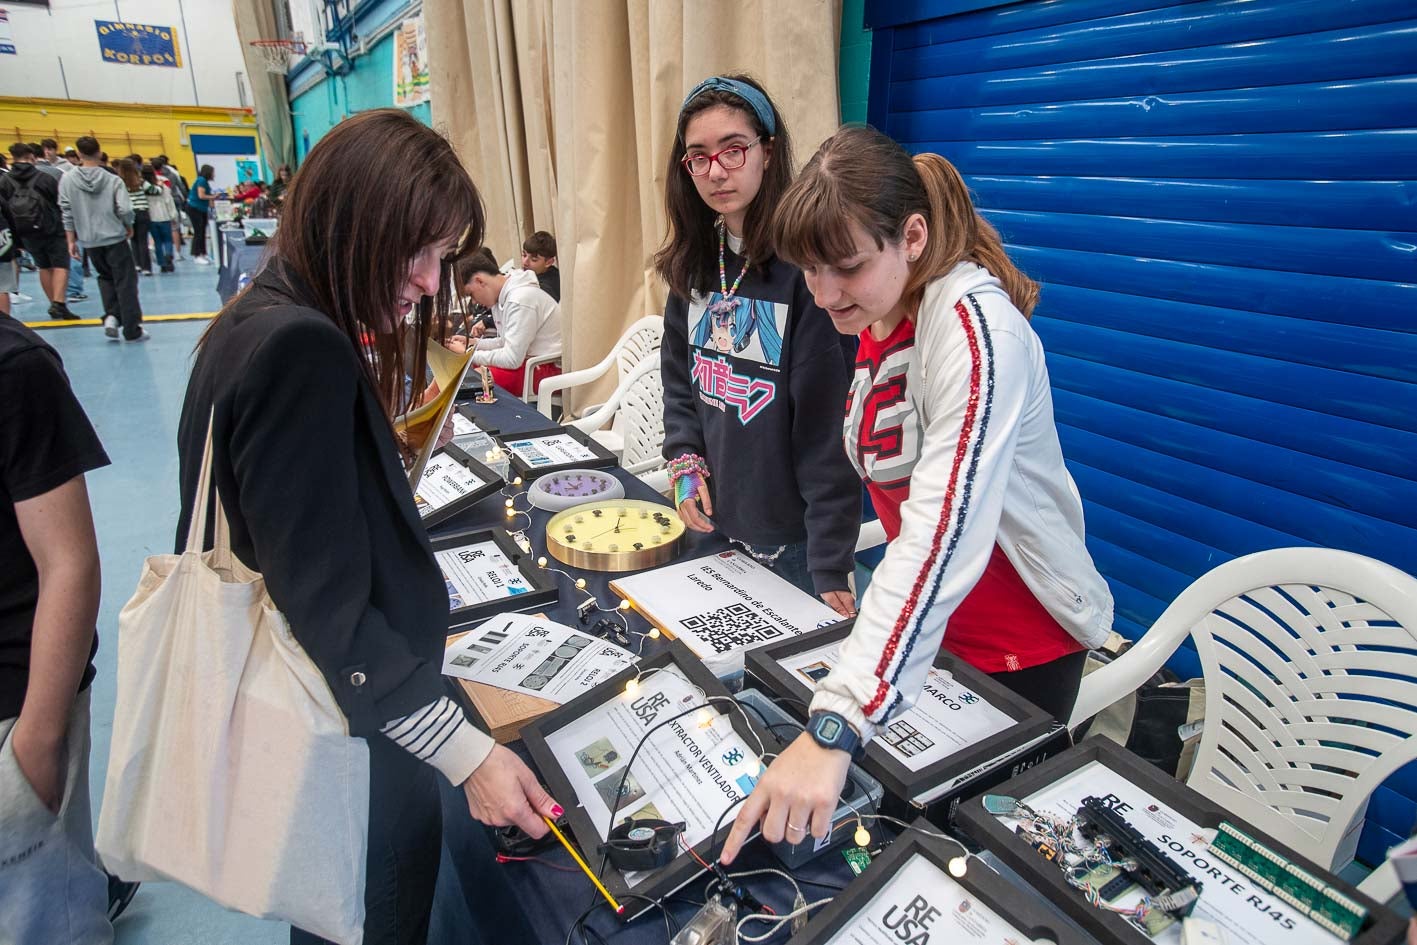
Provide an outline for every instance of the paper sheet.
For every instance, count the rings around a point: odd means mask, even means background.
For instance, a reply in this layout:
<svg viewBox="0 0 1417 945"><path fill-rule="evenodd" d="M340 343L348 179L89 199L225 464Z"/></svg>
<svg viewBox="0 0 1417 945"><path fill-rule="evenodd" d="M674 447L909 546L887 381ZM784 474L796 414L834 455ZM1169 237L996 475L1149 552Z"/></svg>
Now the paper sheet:
<svg viewBox="0 0 1417 945"><path fill-rule="evenodd" d="M1015 928L933 863L917 854L907 861L887 884L841 929L829 941L829 945L896 945L935 942L963 945L977 943L984 945L1020 945L1034 940Z"/></svg>
<svg viewBox="0 0 1417 945"><path fill-rule="evenodd" d="M564 704L633 663L636 657L629 651L561 624L522 614L504 614L484 622L445 650L443 673Z"/></svg>
<svg viewBox="0 0 1417 945"><path fill-rule="evenodd" d="M568 434L558 434L527 439L505 441L506 449L521 458L526 465L533 468L562 465L590 461L597 458L594 452Z"/></svg>
<svg viewBox="0 0 1417 945"><path fill-rule="evenodd" d="M450 599L450 611L456 611L481 603L530 592L532 588L513 562L505 556L494 541L481 541L459 547L436 552L435 557L444 575Z"/></svg>
<svg viewBox="0 0 1417 945"><path fill-rule="evenodd" d="M924 689L912 708L898 715L872 740L911 771L919 771L1014 725L1012 718L960 683L944 670L931 667ZM809 687L826 676L839 660L841 641L781 659L780 666L797 673Z"/></svg>
<svg viewBox="0 0 1417 945"><path fill-rule="evenodd" d="M1204 886L1192 915L1218 924L1230 945L1335 945L1343 941L1208 852L1207 848L1217 831L1195 824L1100 762L1094 761L1024 800L1033 809L1069 818L1075 814L1083 799L1092 795L1109 801L1134 829L1151 841ZM1153 939L1162 945L1180 945L1180 924L1176 922ZM1132 905L1141 899L1139 890L1113 900L1114 905ZM1055 868L1040 859L1040 868Z"/></svg>
<svg viewBox="0 0 1417 945"><path fill-rule="evenodd" d="M634 693L623 693L548 736L548 745L561 763L576 796L603 840L611 826L611 805L620 790L614 823L630 818L652 818L687 823L683 838L690 846L706 839L727 807L752 790L762 770L756 744L750 747L734 730L728 717L710 706L656 730L641 749L628 778L624 769L641 738L656 724L704 701L701 693L676 670L671 668L646 677ZM632 887L653 873L635 871L624 876Z"/></svg>
<svg viewBox="0 0 1417 945"><path fill-rule="evenodd" d="M421 517L426 517L487 484L469 469L444 452L439 452L430 457L415 491L414 500Z"/></svg>
<svg viewBox="0 0 1417 945"><path fill-rule="evenodd" d="M636 608L664 632L682 641L720 677L742 673L745 651L841 621L841 617L818 598L801 591L742 552L735 550L682 562L611 582L611 589L632 601Z"/></svg>

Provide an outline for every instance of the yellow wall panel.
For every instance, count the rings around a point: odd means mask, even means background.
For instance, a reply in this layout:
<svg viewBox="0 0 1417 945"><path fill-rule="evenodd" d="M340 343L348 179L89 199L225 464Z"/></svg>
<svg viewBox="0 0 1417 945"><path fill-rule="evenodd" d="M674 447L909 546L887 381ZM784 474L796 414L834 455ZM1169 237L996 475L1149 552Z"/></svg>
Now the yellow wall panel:
<svg viewBox="0 0 1417 945"><path fill-rule="evenodd" d="M0 150L14 140L35 141L50 136L58 141L61 151L82 135L94 135L113 161L135 151L147 158L163 152L189 181L197 174L189 135L243 135L258 138L254 117L249 110L176 106L139 105L46 99L0 97Z"/></svg>

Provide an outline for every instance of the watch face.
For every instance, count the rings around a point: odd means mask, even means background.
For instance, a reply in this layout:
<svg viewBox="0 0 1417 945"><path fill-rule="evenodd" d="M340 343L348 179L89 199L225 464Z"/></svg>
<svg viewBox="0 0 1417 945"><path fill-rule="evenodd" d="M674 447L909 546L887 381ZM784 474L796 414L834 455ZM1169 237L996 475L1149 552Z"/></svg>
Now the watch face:
<svg viewBox="0 0 1417 945"><path fill-rule="evenodd" d="M835 742L841 734L842 727L840 722L833 718L827 717L820 720L817 726L817 733L825 740L831 742Z"/></svg>

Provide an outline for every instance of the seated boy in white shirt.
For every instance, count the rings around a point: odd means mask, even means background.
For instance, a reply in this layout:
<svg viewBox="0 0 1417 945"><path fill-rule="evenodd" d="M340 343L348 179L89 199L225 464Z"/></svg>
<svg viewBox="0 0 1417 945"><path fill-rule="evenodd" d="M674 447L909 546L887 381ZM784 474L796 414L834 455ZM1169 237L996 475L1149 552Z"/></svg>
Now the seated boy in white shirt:
<svg viewBox="0 0 1417 945"><path fill-rule="evenodd" d="M491 253L484 247L457 263L456 276L461 292L491 310L498 334L496 338L477 338L474 343L472 364L489 366L497 385L517 396L532 396L542 379L562 373L555 363L542 364L535 369L531 391L523 391L524 367L527 359L561 355L562 343L558 303L539 287L535 272L517 269L503 275Z"/></svg>

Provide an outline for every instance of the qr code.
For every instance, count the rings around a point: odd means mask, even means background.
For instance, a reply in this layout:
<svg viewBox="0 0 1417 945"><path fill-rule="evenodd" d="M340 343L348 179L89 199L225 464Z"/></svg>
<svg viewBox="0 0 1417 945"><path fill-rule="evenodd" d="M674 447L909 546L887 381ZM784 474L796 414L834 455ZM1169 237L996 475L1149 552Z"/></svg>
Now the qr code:
<svg viewBox="0 0 1417 945"><path fill-rule="evenodd" d="M782 629L768 622L759 614L745 604L737 603L695 616L683 619L681 623L684 630L690 631L720 654L736 649L747 647L782 636Z"/></svg>

